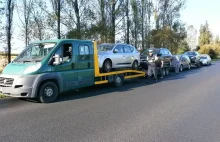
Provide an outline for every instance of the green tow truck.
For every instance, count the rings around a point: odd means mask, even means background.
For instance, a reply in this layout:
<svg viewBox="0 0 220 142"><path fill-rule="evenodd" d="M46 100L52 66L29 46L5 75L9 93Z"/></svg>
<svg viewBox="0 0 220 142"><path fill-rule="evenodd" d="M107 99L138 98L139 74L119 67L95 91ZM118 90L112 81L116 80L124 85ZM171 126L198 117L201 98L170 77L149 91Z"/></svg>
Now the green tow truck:
<svg viewBox="0 0 220 142"><path fill-rule="evenodd" d="M145 72L140 71L136 70L129 70L125 69L123 70L106 73L100 73L100 70L98 64L97 43L95 41L85 40L62 39L60 40L54 40L40 41L32 43L20 53L16 59L5 67L0 77L0 93L1 93L7 96L21 98L38 98L39 101L43 103L50 103L56 100L57 96L61 93L67 91L89 86L107 83L112 83L119 87L124 83L124 79L128 79L137 77L141 77L145 76Z"/></svg>

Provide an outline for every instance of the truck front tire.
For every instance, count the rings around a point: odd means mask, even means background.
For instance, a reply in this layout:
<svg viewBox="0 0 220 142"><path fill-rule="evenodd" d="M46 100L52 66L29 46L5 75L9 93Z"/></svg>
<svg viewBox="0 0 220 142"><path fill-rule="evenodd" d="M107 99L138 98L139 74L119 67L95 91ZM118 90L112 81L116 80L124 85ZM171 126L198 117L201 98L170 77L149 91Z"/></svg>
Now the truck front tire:
<svg viewBox="0 0 220 142"><path fill-rule="evenodd" d="M43 103L51 103L55 101L59 93L59 91L57 85L53 82L48 82L44 83L43 85L41 85L38 96L39 101Z"/></svg>

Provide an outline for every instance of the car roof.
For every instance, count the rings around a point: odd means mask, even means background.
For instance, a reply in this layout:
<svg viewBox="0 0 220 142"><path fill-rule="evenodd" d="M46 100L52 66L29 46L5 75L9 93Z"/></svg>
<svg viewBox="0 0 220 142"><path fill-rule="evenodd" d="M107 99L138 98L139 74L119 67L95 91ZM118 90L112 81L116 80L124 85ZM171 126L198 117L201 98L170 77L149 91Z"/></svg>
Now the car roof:
<svg viewBox="0 0 220 142"><path fill-rule="evenodd" d="M85 40L71 39L56 39L52 40L46 40L36 41L32 42L33 44L46 43L44 42L51 43L55 43L68 42L69 41L70 42L74 41L87 42L93 42L90 40Z"/></svg>

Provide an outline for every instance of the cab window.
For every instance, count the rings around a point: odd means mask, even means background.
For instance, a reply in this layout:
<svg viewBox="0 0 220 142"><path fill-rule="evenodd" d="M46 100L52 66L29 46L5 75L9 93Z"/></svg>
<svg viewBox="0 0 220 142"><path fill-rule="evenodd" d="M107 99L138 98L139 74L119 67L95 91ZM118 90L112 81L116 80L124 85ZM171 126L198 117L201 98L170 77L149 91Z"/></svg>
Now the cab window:
<svg viewBox="0 0 220 142"><path fill-rule="evenodd" d="M90 59L90 55L89 46L85 45L79 45L79 61L83 61L88 60Z"/></svg>
<svg viewBox="0 0 220 142"><path fill-rule="evenodd" d="M63 62L65 63L66 62L70 62L72 58L72 44L63 44Z"/></svg>

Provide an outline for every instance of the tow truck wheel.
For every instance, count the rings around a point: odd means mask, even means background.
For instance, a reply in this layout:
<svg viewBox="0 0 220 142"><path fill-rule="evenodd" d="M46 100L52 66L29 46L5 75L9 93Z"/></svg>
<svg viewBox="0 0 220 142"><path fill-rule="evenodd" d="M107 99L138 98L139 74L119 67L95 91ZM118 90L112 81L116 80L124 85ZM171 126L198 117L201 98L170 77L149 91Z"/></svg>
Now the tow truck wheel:
<svg viewBox="0 0 220 142"><path fill-rule="evenodd" d="M121 74L117 75L115 75L114 78L114 86L119 87L123 85L124 81L124 76Z"/></svg>
<svg viewBox="0 0 220 142"><path fill-rule="evenodd" d="M58 95L58 88L56 84L52 82L47 82L43 84L40 88L39 94L38 97L40 102L45 103L51 103L55 101Z"/></svg>

